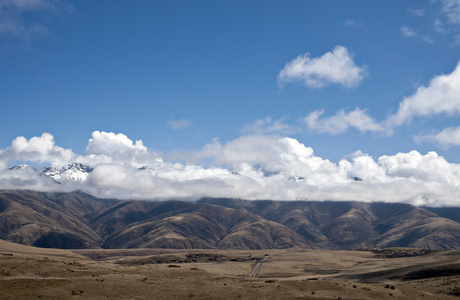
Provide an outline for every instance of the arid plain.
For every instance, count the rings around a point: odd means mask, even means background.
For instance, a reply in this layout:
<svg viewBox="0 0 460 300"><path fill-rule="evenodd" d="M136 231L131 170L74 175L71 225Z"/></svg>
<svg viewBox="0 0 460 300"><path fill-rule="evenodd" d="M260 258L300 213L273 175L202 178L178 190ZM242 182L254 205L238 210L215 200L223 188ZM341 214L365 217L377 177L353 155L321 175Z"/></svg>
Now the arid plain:
<svg viewBox="0 0 460 300"><path fill-rule="evenodd" d="M393 252L310 250L295 249L287 250L215 250L211 249L195 250L136 249L126 250L104 250L98 249L72 250L45 249L20 245L0 240L0 299L216 299L456 299L460 293L460 251L439 251L424 253L416 249L400 249ZM268 257L252 279L248 276L255 264L268 253ZM410 256L415 252L418 256Z"/></svg>

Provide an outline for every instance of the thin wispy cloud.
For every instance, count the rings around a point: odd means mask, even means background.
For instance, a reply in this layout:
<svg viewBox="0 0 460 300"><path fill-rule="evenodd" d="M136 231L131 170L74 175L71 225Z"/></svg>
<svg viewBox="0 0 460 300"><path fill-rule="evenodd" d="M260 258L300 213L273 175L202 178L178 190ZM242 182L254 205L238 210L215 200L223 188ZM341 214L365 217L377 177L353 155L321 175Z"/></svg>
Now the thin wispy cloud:
<svg viewBox="0 0 460 300"><path fill-rule="evenodd" d="M456 46L455 37L460 30L460 1L456 0L438 0L430 2L433 6L434 10L426 9L421 9L407 8L410 15L417 17L417 19L407 19L406 22L413 22L408 25L404 25L400 27L401 36L405 38L411 38L422 41L428 44L433 44L442 41L449 41L450 39L454 39L451 45L455 47Z"/></svg>
<svg viewBox="0 0 460 300"><path fill-rule="evenodd" d="M302 120L309 129L319 133L328 133L333 135L342 134L353 128L363 133L368 132L383 132L385 131L384 127L379 124L363 110L356 108L355 110L348 112L340 110L335 116L320 119L324 112L323 110L316 110L312 112Z"/></svg>
<svg viewBox="0 0 460 300"><path fill-rule="evenodd" d="M359 21L353 19L349 19L345 21L344 24L346 27L355 28L359 28L363 27L363 24Z"/></svg>
<svg viewBox="0 0 460 300"><path fill-rule="evenodd" d="M415 31L412 29L406 26L403 26L400 28L401 34L404 37L415 37L416 35Z"/></svg>
<svg viewBox="0 0 460 300"><path fill-rule="evenodd" d="M428 44L432 44L433 43L433 39L431 37L424 35L426 36L422 36L418 34L411 28L407 26L402 26L400 29L401 35L402 37L407 38L415 38L423 41Z"/></svg>
<svg viewBox="0 0 460 300"><path fill-rule="evenodd" d="M297 131L297 129L290 125L286 123L281 119L276 120L272 121L271 117L267 117L263 119L259 119L254 122L250 124L246 124L242 127L241 131L244 133L259 134L291 134Z"/></svg>
<svg viewBox="0 0 460 300"><path fill-rule="evenodd" d="M420 135L415 137L416 142L427 142L440 144L439 145L444 148L448 148L452 146L460 146L460 127L448 127L437 133L425 135Z"/></svg>
<svg viewBox="0 0 460 300"><path fill-rule="evenodd" d="M189 120L183 119L179 119L181 120L171 121L170 121L167 123L169 127L175 130L185 129L191 126L192 124Z"/></svg>
<svg viewBox="0 0 460 300"><path fill-rule="evenodd" d="M460 1L458 0L439 0L442 4L441 12L444 13L448 21L452 24L460 24Z"/></svg>
<svg viewBox="0 0 460 300"><path fill-rule="evenodd" d="M299 56L288 63L285 66L280 72L278 76L278 83L281 85L291 82L302 81L306 86L314 88L320 88L327 85L336 84L348 88L358 85L363 80L366 75L366 68L356 65L353 60L353 56L345 47L338 45L330 52L328 52L319 57L315 57L311 58L309 53Z"/></svg>
<svg viewBox="0 0 460 300"><path fill-rule="evenodd" d="M458 35L455 35L454 40L452 44L453 47L459 47L460 45L460 34L456 34Z"/></svg>
<svg viewBox="0 0 460 300"><path fill-rule="evenodd" d="M5 0L0 2L0 35L11 38L17 39L28 40L49 35L50 31L48 23L59 15L73 11L73 6L66 1L56 0Z"/></svg>
<svg viewBox="0 0 460 300"><path fill-rule="evenodd" d="M425 11L424 9L408 8L408 12L412 15L419 17L421 17L425 15Z"/></svg>
<svg viewBox="0 0 460 300"><path fill-rule="evenodd" d="M440 20L438 19L436 20L435 20L433 24L434 24L435 31L440 34L443 34L447 32L447 30L444 23Z"/></svg>

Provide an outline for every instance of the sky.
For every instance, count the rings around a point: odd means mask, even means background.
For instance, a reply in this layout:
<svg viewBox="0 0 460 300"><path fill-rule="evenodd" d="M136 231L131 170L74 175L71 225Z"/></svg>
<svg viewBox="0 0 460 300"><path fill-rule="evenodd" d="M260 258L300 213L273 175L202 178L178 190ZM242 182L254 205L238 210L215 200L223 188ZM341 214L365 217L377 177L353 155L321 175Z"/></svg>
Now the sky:
<svg viewBox="0 0 460 300"><path fill-rule="evenodd" d="M460 205L460 0L374 1L132 1L0 0L0 188L51 190L82 190L97 196L139 199L197 199L201 197L235 197L247 199L315 200L348 200L402 202L420 205ZM78 161L95 169L84 182L68 182L58 185L30 171L8 169L23 162L38 169L48 166L60 167Z"/></svg>

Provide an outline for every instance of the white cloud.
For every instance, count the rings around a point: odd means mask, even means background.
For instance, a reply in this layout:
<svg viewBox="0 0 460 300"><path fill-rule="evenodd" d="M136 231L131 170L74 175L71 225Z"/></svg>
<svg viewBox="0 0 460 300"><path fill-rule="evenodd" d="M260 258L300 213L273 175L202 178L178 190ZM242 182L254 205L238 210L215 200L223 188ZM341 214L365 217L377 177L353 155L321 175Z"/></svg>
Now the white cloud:
<svg viewBox="0 0 460 300"><path fill-rule="evenodd" d="M358 28L363 27L363 24L360 22L356 20L352 19L349 19L344 22L344 24L345 26L353 28Z"/></svg>
<svg viewBox="0 0 460 300"><path fill-rule="evenodd" d="M424 9L418 9L408 8L408 12L413 15L419 17L420 17L424 16L425 12Z"/></svg>
<svg viewBox="0 0 460 300"><path fill-rule="evenodd" d="M451 128L446 128L439 132L435 134L425 135L421 135L414 138L418 142L423 142L425 141L438 143L439 144L443 147L456 146L460 146L460 127L449 127Z"/></svg>
<svg viewBox="0 0 460 300"><path fill-rule="evenodd" d="M418 116L429 117L434 115L443 113L448 115L452 115L460 113L460 62L452 73L435 77L431 81L428 86L420 86L413 95L404 98L400 104L397 112L389 118L387 122L390 127L398 126L411 121L414 117Z"/></svg>
<svg viewBox="0 0 460 300"><path fill-rule="evenodd" d="M283 84L294 81L303 81L309 87L320 88L330 84L338 84L348 88L358 85L366 75L365 68L357 66L353 60L353 57L346 47L338 45L332 51L326 53L320 57L310 58L309 53L299 56L290 62L286 64L279 74L278 79L279 84Z"/></svg>
<svg viewBox="0 0 460 300"><path fill-rule="evenodd" d="M229 171L235 172L240 175L235 179L242 180L252 180L264 185L269 184L276 184L272 188L284 189L290 177L302 177L306 178L306 183L313 185L322 185L333 182L339 184L349 181L347 175L340 172L336 165L313 154L313 150L294 139L285 137L260 135L248 135L229 142L223 145L216 140L202 149L204 153L199 153L192 157L194 160L197 156L203 158L207 155L212 155L212 159L215 165L227 167ZM287 193L278 190L279 195L274 196L278 198Z"/></svg>
<svg viewBox="0 0 460 300"><path fill-rule="evenodd" d="M9 159L8 154L6 149L0 149L0 172L4 170L8 167L8 163Z"/></svg>
<svg viewBox="0 0 460 300"><path fill-rule="evenodd" d="M138 168L147 165L156 164L157 162L161 162L161 157L157 154L148 150L143 144L142 140L137 140L135 143L125 135L120 133L116 134L111 132L104 132L94 131L91 138L88 143L85 153L77 158L78 161L91 166L97 163L120 164Z"/></svg>
<svg viewBox="0 0 460 300"><path fill-rule="evenodd" d="M400 29L401 34L403 37L416 38L423 41L428 44L432 44L433 43L433 39L431 37L427 36L422 36L418 34L411 28L406 26L402 26Z"/></svg>
<svg viewBox="0 0 460 300"><path fill-rule="evenodd" d="M134 151L141 152L146 152L147 148L143 144L141 140L136 141L135 143L131 140L125 135L120 133L116 134L111 132L103 132L96 131L92 133L92 137L89 142L86 148L86 154L107 155L111 156L115 158L126 152Z"/></svg>
<svg viewBox="0 0 460 300"><path fill-rule="evenodd" d="M393 156L383 156L378 159L379 164L386 172L389 177L393 179L402 178L410 180L416 183L421 183L426 184L429 186L444 185L456 188L460 187L460 165L448 163L444 158L439 156L436 152L428 152L425 156L416 151L412 151L408 153L399 153Z"/></svg>
<svg viewBox="0 0 460 300"><path fill-rule="evenodd" d="M189 157L207 159L213 163L207 168L197 162L184 164L163 161L158 155L145 147L141 141L134 142L125 135L95 131L88 144L87 151L75 158L70 149L64 149L55 145L53 137L47 134L29 139L19 137L14 140L11 147L0 149L0 162L4 165L17 159L28 159L46 162L65 161L70 157L83 161L94 168L85 182L64 181L61 185L32 168L21 168L17 170L0 169L0 189L31 189L43 191L61 191L80 190L101 197L128 199L197 199L201 197L230 197L252 199L294 200L298 199L321 200L345 200L402 202L420 205L456 205L460 196L460 165L450 163L433 152L422 155L416 151L381 157L377 159L358 151L348 158L342 160L337 164L315 155L313 149L292 138L262 135L248 135L223 144L216 139ZM304 177L301 181L289 181L293 177ZM363 181L353 181L350 176L359 177ZM138 169L140 163L146 163L148 167Z"/></svg>
<svg viewBox="0 0 460 300"><path fill-rule="evenodd" d="M388 181L388 178L384 169L382 169L374 159L370 156L361 152L362 151L356 151L351 157L352 163L344 159L339 162L339 166L345 170L351 176L360 178L366 182L373 183L384 183Z"/></svg>
<svg viewBox="0 0 460 300"><path fill-rule="evenodd" d="M17 137L12 143L10 147L6 149L10 159L24 161L32 161L42 163L50 163L54 166L61 166L69 163L75 156L71 149L65 149L55 145L54 137L48 133L44 133L39 137L33 137L28 140L24 137Z"/></svg>
<svg viewBox="0 0 460 300"><path fill-rule="evenodd" d="M274 121L269 117L264 118L256 120L253 124L245 124L242 128L242 133L263 134L270 134L277 133L288 134L293 133L297 130L291 126L285 123L280 119Z"/></svg>
<svg viewBox="0 0 460 300"><path fill-rule="evenodd" d="M452 44L453 47L457 47L460 46L460 34L458 34L454 36L454 40Z"/></svg>
<svg viewBox="0 0 460 300"><path fill-rule="evenodd" d="M441 20L437 19L434 22L434 26L435 30L437 33L441 33L441 34L446 32L446 29L444 24Z"/></svg>
<svg viewBox="0 0 460 300"><path fill-rule="evenodd" d="M45 176L40 176L37 169L30 168L24 168L26 169L15 170L11 170L7 169L0 172L0 189L21 189L41 191L71 191L73 187L62 185L56 184L52 179Z"/></svg>
<svg viewBox="0 0 460 300"><path fill-rule="evenodd" d="M406 26L403 26L400 28L401 34L404 37L412 37L416 36L416 34L414 30Z"/></svg>
<svg viewBox="0 0 460 300"><path fill-rule="evenodd" d="M168 124L168 126L175 130L183 129L187 128L193 124L188 120L184 119L180 119L182 120L173 121L169 121Z"/></svg>
<svg viewBox="0 0 460 300"><path fill-rule="evenodd" d="M425 204L430 205L452 205L457 206L457 200L448 193L459 194L458 189L460 185L460 165L448 163L444 158L439 156L434 152L429 152L425 156L416 151L412 151L408 153L401 153L391 156L382 156L376 162L367 155L359 153L353 158L353 162L343 161L339 164L348 170L348 172L363 179L367 184L371 183L375 190L377 196L379 194L385 198L392 194L401 201L419 205ZM381 191L382 186L389 189L386 191Z"/></svg>
<svg viewBox="0 0 460 300"><path fill-rule="evenodd" d="M327 118L319 119L324 112L323 110L315 110L303 119L304 124L310 129L320 133L341 134L352 128L359 130L361 132L383 132L384 128L366 113L366 110L362 110L357 107L355 110L348 112L341 110L335 115Z"/></svg>

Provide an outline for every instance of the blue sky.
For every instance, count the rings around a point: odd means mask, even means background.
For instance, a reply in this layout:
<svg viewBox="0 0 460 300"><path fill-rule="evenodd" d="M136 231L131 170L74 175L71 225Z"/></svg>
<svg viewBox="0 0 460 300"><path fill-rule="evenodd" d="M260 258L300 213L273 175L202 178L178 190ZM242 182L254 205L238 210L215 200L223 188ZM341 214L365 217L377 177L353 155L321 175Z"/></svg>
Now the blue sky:
<svg viewBox="0 0 460 300"><path fill-rule="evenodd" d="M315 155L338 166L343 158L356 157L356 150L375 159L416 151L422 156L433 151L453 165L460 163L460 81L458 64L460 60L460 0L414 1L120 1L2 0L0 6L0 146L5 153L13 150L12 141L22 136L28 140L49 132L53 137L53 143L76 154L88 153L89 139L94 139L93 132L123 134L132 142L140 140L149 152L156 153L165 161L205 166L210 160L214 166L227 168L231 163L203 152L217 142L223 147L248 136L288 137L312 149ZM6 159L8 166L25 158ZM42 159L39 163L46 163L53 160Z"/></svg>

